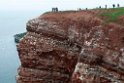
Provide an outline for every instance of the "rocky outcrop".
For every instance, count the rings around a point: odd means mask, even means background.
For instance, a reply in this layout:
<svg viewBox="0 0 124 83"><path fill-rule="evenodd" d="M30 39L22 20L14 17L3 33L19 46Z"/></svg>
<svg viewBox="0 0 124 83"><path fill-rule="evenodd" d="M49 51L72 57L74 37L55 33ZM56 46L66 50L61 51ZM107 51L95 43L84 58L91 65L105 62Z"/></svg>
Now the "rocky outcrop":
<svg viewBox="0 0 124 83"><path fill-rule="evenodd" d="M123 83L124 81L124 29L122 26L115 24L112 23L108 24L103 24L105 23L93 14L85 11L81 11L79 12L66 12L48 13L41 16L35 19L31 20L27 23L27 34L21 39L19 44L17 46L18 51L20 60L21 61L21 65L18 70L17 83Z"/></svg>
<svg viewBox="0 0 124 83"><path fill-rule="evenodd" d="M15 43L19 43L20 39L24 37L26 34L26 32L22 33L14 35L14 37Z"/></svg>

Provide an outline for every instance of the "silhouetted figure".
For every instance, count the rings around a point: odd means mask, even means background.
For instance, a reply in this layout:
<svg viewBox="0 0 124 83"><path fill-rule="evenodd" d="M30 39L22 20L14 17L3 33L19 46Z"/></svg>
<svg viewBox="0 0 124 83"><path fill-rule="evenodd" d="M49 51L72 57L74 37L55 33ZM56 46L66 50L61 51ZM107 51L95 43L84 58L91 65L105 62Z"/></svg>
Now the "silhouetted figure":
<svg viewBox="0 0 124 83"><path fill-rule="evenodd" d="M58 12L58 8L56 7L57 8L52 8L52 12Z"/></svg>
<svg viewBox="0 0 124 83"><path fill-rule="evenodd" d="M107 9L107 5L105 5L105 9Z"/></svg>
<svg viewBox="0 0 124 83"><path fill-rule="evenodd" d="M113 8L115 8L115 4L113 4Z"/></svg>
<svg viewBox="0 0 124 83"><path fill-rule="evenodd" d="M103 7L99 6L100 9Z"/></svg>
<svg viewBox="0 0 124 83"><path fill-rule="evenodd" d="M117 4L118 9L120 6L120 4Z"/></svg>
<svg viewBox="0 0 124 83"><path fill-rule="evenodd" d="M56 6L56 12L58 12L58 8Z"/></svg>
<svg viewBox="0 0 124 83"><path fill-rule="evenodd" d="M88 10L88 8L85 9Z"/></svg>
<svg viewBox="0 0 124 83"><path fill-rule="evenodd" d="M52 8L52 12L55 12L55 8Z"/></svg>

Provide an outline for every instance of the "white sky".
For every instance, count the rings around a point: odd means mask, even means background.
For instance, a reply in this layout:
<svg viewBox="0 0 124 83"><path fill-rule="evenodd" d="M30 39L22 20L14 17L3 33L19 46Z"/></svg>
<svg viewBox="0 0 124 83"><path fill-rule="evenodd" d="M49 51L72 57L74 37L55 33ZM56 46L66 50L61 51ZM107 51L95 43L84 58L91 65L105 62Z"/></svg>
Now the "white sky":
<svg viewBox="0 0 124 83"><path fill-rule="evenodd" d="M0 10L15 11L19 10L20 11L40 10L46 11L51 10L52 7L57 7L61 10L73 9L82 8L87 8L85 7L89 8L93 8L97 7L101 5L103 8L106 4L110 7L112 7L112 4L118 4L119 2L120 6L124 6L124 0L0 0Z"/></svg>

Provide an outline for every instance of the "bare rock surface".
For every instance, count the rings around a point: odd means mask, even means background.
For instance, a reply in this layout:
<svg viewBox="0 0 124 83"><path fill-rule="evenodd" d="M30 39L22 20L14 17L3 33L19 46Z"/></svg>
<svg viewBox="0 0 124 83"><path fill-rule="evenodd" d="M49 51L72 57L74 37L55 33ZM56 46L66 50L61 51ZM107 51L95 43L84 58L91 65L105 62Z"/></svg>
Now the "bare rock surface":
<svg viewBox="0 0 124 83"><path fill-rule="evenodd" d="M106 24L99 18L95 16L92 12L88 12L84 11L82 12L64 12L50 13L44 14L41 16L37 18L30 20L27 24L27 34L21 39L19 44L17 46L18 51L20 60L21 61L21 65L18 70L17 83L124 83L124 27L117 24L112 23Z"/></svg>

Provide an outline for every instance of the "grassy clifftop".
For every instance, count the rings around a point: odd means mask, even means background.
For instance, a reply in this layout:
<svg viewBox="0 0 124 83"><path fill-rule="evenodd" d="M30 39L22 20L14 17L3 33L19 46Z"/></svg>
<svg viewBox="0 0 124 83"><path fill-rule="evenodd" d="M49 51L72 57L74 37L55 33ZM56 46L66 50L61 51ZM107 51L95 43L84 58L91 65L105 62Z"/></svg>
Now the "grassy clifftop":
<svg viewBox="0 0 124 83"><path fill-rule="evenodd" d="M122 8L116 8L104 9L100 11L103 11L101 14L102 17L106 17L105 21L108 22L115 22L119 21L120 18L121 20L121 16L124 16L124 7L120 7Z"/></svg>
<svg viewBox="0 0 124 83"><path fill-rule="evenodd" d="M51 15L52 17L54 13L54 15L62 14L60 15L65 14L63 15L67 14L67 18L69 14L72 14L77 13L78 17L79 16L83 13L83 14L86 13L86 12L99 17L104 21L108 23L111 22L115 22L119 23L121 19L121 22L124 17L124 7L119 7L121 8L112 8L104 9L106 8L96 9L85 10L75 11L66 11L62 12L64 11L56 12L48 12L43 14L48 17L49 14L49 18ZM72 17L75 18L75 16Z"/></svg>

